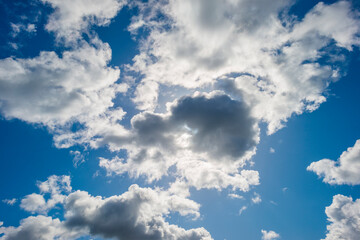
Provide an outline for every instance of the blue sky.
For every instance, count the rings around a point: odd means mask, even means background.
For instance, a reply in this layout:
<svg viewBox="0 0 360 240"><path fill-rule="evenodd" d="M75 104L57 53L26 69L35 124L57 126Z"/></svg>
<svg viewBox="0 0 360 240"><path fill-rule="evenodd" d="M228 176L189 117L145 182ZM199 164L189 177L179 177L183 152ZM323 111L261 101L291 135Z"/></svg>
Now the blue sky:
<svg viewBox="0 0 360 240"><path fill-rule="evenodd" d="M1 1L0 6L0 143L0 239L238 239L251 240L342 239L357 240L360 235L360 127L359 96L360 32L360 6L358 1L325 1L207 0L136 1L116 0L28 0L24 1Z"/></svg>

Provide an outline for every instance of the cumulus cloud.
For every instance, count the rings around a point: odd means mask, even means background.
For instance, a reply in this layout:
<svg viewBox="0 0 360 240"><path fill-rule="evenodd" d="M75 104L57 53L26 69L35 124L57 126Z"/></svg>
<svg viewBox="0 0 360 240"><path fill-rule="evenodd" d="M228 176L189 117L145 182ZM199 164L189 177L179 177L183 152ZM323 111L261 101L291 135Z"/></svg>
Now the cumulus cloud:
<svg viewBox="0 0 360 240"><path fill-rule="evenodd" d="M74 118L78 118L95 116L103 112L109 107L113 105L112 99L115 95L117 86L115 83L119 76L119 70L115 68L107 67L107 64L111 57L111 50L109 46L101 42L95 43L95 46L85 44L76 50L63 52L61 57L54 52L41 52L40 56L30 59L26 59L8 58L0 60L0 101L1 112L7 118L16 118L33 123L40 123L51 126L59 124L64 124Z"/></svg>
<svg viewBox="0 0 360 240"><path fill-rule="evenodd" d="M89 30L90 26L93 25L103 26L109 24L112 18L116 16L118 12L126 2L125 0L93 0L89 1L85 0L76 1L66 0L40 0L45 4L49 4L55 11L49 16L49 20L46 26L47 30L55 33L57 40L67 43L77 43L78 40L82 38L81 34Z"/></svg>
<svg viewBox="0 0 360 240"><path fill-rule="evenodd" d="M115 196L105 199L89 196L88 193L79 191L73 193L68 196L65 206L66 211L66 226L71 229L82 228L87 228L92 235L98 235L106 238L129 239L211 239L210 235L204 228L193 229L187 231L175 225L171 225L164 220L163 215L167 214L171 211L177 211L182 215L195 214L197 217L199 205L192 201L175 196L167 196L151 189L143 189L135 185L129 187L129 191L120 196Z"/></svg>
<svg viewBox="0 0 360 240"><path fill-rule="evenodd" d="M134 64L128 67L144 75L138 87L140 92L149 83L170 86L180 86L190 89L213 85L221 80L230 82L231 87L225 88L228 92L239 92L245 101L251 105L254 116L268 123L268 133L272 133L284 126L284 122L294 114L300 114L305 111L312 111L318 108L326 99L324 92L330 83L337 80L341 74L338 62L343 58L341 50L351 50L353 46L359 46L359 15L352 10L350 2L342 1L329 5L319 3L301 19L288 15L287 10L291 5L291 1L257 1L231 0L219 2L215 1L152 1L137 4L141 14L134 18L129 30L135 34L139 28L149 29L149 35L142 44L140 54L134 57ZM157 87L149 89L146 100L141 94L134 97L139 109L155 109L157 96L162 94ZM331 56L331 50L338 49L338 54ZM336 21L340 15L343 21ZM324 56L330 56L326 61Z"/></svg>
<svg viewBox="0 0 360 240"><path fill-rule="evenodd" d="M355 185L360 184L360 140L357 140L353 147L349 147L347 150L342 153L339 159L335 161L328 159L323 159L319 161L311 163L307 168L308 171L312 171L316 173L319 177L323 177L323 181L330 184L344 184Z"/></svg>
<svg viewBox="0 0 360 240"><path fill-rule="evenodd" d="M240 195L234 193L230 193L229 195L228 193L228 197L232 199L244 199L244 197Z"/></svg>
<svg viewBox="0 0 360 240"><path fill-rule="evenodd" d="M355 240L359 238L360 234L360 200L358 199L354 201L351 197L347 197L339 194L333 197L333 201L331 205L326 208L325 212L327 216L330 223L327 227L328 232L327 232L325 240L333 240L340 239Z"/></svg>
<svg viewBox="0 0 360 240"><path fill-rule="evenodd" d="M57 218L53 219L53 218L41 215L36 216L31 216L20 221L20 226L16 227L6 227L0 226L0 234L4 234L0 238L2 240L20 240L24 239L33 240L38 240L61 239L75 239L81 235L76 232L72 232L65 228L62 222Z"/></svg>
<svg viewBox="0 0 360 240"><path fill-rule="evenodd" d="M124 1L111 0L75 1L44 0L41 2L54 8L48 19L46 30L55 34L59 45L65 50L61 52L43 51L37 56L33 58L22 58L10 57L0 60L0 112L7 119L16 118L31 123L39 123L46 126L54 134L55 146L60 147L67 147L77 144L88 144L94 135L102 133L113 127L115 132L120 128L117 122L124 114L115 119L114 115L120 113L119 107L114 108L114 100L117 94L127 91L127 85L118 82L120 71L118 67L112 67L108 66L112 54L110 46L98 39L97 34L89 30L92 25L102 26L108 24L126 2ZM19 25L13 25L13 30L20 31L23 27ZM78 128L72 128L73 124L77 124ZM84 38L85 32L89 37Z"/></svg>
<svg viewBox="0 0 360 240"><path fill-rule="evenodd" d="M126 239L167 239L186 240L190 239L199 240L208 240L212 239L210 234L203 228L199 228L186 230L176 225L169 224L164 218L172 212L177 212L182 216L190 216L196 219L200 216L199 211L200 205L197 203L185 197L173 194L173 188L168 190L142 188L137 185L132 185L126 192L120 195L113 196L106 198L99 196L95 197L84 191L74 191L63 196L61 203L64 209L64 220L62 221L57 218L40 215L33 216L23 219L18 227L6 227L0 226L0 233L4 234L0 239L4 240L31 239L76 239L82 236L98 236L106 238L112 238L121 240ZM71 179L67 176L52 176L46 181L38 184L40 191L56 193L65 187L58 185L66 182L65 188L71 188L67 184ZM27 195L26 199L35 194Z"/></svg>
<svg viewBox="0 0 360 240"><path fill-rule="evenodd" d="M63 193L69 193L72 189L70 183L70 176L61 176L51 175L46 181L42 182L38 182L37 185L40 191L40 194L34 193L28 195L24 197L21 201L20 207L29 212L45 214L55 206L55 205L63 203L65 196ZM47 194L51 196L46 200L44 196Z"/></svg>
<svg viewBox="0 0 360 240"><path fill-rule="evenodd" d="M265 240L275 240L280 238L280 235L277 233L273 231L271 231L261 230L262 236L262 238L260 239Z"/></svg>
<svg viewBox="0 0 360 240"><path fill-rule="evenodd" d="M150 181L160 178L166 174L169 167L175 165L178 173L187 180L188 184L197 188L224 188L231 186L247 191L251 185L257 185L259 181L258 172L250 170L237 171L255 152L255 147L259 140L259 131L256 120L251 117L247 106L243 102L232 99L222 93L213 92L209 94L197 94L193 96L182 97L168 106L168 111L165 115L146 112L134 116L131 122L132 128L128 135L104 137L104 141L113 149L126 148L128 156L126 160L115 157L112 161L101 157L100 166L106 169L108 173L122 174L128 172L133 176L146 175Z"/></svg>

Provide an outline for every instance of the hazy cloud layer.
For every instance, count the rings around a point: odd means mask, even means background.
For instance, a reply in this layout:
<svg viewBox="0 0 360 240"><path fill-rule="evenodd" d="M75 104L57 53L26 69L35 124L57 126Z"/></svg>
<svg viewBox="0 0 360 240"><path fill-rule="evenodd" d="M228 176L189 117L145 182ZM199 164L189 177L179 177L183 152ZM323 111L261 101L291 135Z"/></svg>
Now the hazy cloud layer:
<svg viewBox="0 0 360 240"><path fill-rule="evenodd" d="M326 208L325 212L327 216L330 223L327 227L328 232L327 232L325 240L337 240L339 239L354 240L358 239L360 235L360 200L356 198L355 202L351 197L347 197L339 194L333 197L333 201L331 205Z"/></svg>
<svg viewBox="0 0 360 240"><path fill-rule="evenodd" d="M336 161L328 159L323 159L319 161L311 163L306 170L315 172L319 177L322 177L324 182L331 184L344 184L355 185L360 184L360 140L357 140L354 146L349 148L341 154L340 158Z"/></svg>

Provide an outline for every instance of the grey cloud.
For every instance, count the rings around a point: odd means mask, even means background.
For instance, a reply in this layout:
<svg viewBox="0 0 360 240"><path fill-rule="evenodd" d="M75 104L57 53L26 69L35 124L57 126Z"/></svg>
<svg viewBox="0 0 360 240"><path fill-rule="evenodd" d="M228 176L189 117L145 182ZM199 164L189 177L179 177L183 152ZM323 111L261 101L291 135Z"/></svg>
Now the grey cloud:
<svg viewBox="0 0 360 240"><path fill-rule="evenodd" d="M205 239L211 236L203 229L198 229L187 231L174 225L170 225L163 220L161 212L149 213L145 213L140 209L149 207L153 204L161 204L154 199L153 192L147 189L142 190L136 187L129 188L130 193L129 197L112 197L96 205L96 209L91 207L97 199L92 198L84 192L75 192L68 197L65 207L68 211L65 226L70 229L83 228L88 228L91 235L98 235L107 238L114 238L123 240L130 239L138 240L177 239ZM162 211L167 212L166 205Z"/></svg>
<svg viewBox="0 0 360 240"><path fill-rule="evenodd" d="M217 80L235 73L243 73L242 76L235 77L235 88L243 93L243 99L252 107L255 117L268 123L268 133L271 134L284 126L286 121L295 114L316 110L326 99L324 93L331 82L338 80L343 72L339 68L345 58L329 54L334 48L345 52L360 44L359 35L359 16L349 1L341 1L331 4L319 3L301 19L288 14L288 10L295 1L281 1L252 0L203 1L175 0L162 2L151 1L140 5L140 15L133 20L130 30L134 31L139 28L147 26L150 32L147 39L143 42L140 54L135 57L131 69L139 72L145 76L139 84L139 89L150 81L154 86L154 81L161 85L158 89L152 88L151 98L146 99L136 95L135 101L139 109L155 109L157 102L157 94L162 84L168 86L180 86L191 89L213 84ZM164 16L159 22L156 14L146 14L149 12L161 12ZM320 61L325 55L330 61Z"/></svg>
<svg viewBox="0 0 360 240"><path fill-rule="evenodd" d="M82 38L81 34L89 30L89 25L97 25L102 26L108 24L112 18L116 16L118 12L126 2L121 0L110 0L94 1L82 0L78 1L66 0L59 1L55 0L40 0L45 4L49 4L54 8L54 12L49 16L49 20L46 26L47 31L54 32L58 41L61 41L66 44L75 44Z"/></svg>
<svg viewBox="0 0 360 240"><path fill-rule="evenodd" d="M146 112L135 116L132 120L132 135L129 137L119 137L111 136L103 140L111 144L126 145L127 142L132 142L139 147L159 147L160 150L175 151L178 147L175 142L175 135L179 133L188 133L191 137L190 149L196 152L204 152L217 159L221 159L225 157L229 157L236 160L244 156L246 152L253 150L258 142L258 137L259 131L256 120L251 115L248 107L244 102L231 99L229 96L217 93L210 96L200 95L183 97L174 103L167 114L159 114ZM139 152L139 156L145 156L144 152Z"/></svg>
<svg viewBox="0 0 360 240"><path fill-rule="evenodd" d="M255 147L257 143L257 131L255 119L250 116L250 112L246 105L242 102L234 100L226 95L217 95L211 98L203 96L193 97L187 97L181 98L171 110L172 114L169 120L180 125L186 124L194 134L192 142L194 151L201 151L208 152L216 158L220 158L226 155L236 159L241 157L248 151Z"/></svg>
<svg viewBox="0 0 360 240"><path fill-rule="evenodd" d="M141 117L135 117L132 122L133 129L136 135L137 143L147 146L151 145L154 146L160 145L162 149L176 149L172 146L174 143L174 137L171 133L183 132L187 132L192 135L191 146L192 150L198 152L205 152L215 158L220 159L225 156L235 159L241 158L246 152L254 148L257 143L258 132L256 120L250 116L250 112L245 103L231 99L228 95L218 95L220 94L209 97L204 96L186 97L180 98L171 108L168 115L159 115L151 113L142 114Z"/></svg>
<svg viewBox="0 0 360 240"><path fill-rule="evenodd" d="M252 118L249 109L244 102L232 99L228 96L218 92L213 92L209 94L201 94L183 97L169 105L168 112L164 114L159 114L146 112L135 116L132 120L132 128L128 136L113 136L103 139L103 143L108 143L111 149L127 149L127 159L115 158L111 160L100 158L100 166L106 169L108 174L121 174L128 172L133 178L144 174L150 182L167 174L170 166L176 166L177 174L186 179L188 184L197 188L225 188L229 186L245 191L249 190L250 186L259 184L259 174L255 171L238 171L255 152L259 137L259 130L256 119Z"/></svg>

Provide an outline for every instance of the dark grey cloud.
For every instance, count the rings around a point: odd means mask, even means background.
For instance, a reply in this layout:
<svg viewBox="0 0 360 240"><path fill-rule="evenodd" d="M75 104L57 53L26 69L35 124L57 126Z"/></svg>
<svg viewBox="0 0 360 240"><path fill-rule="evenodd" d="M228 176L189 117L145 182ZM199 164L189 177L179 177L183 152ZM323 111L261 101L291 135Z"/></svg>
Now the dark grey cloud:
<svg viewBox="0 0 360 240"><path fill-rule="evenodd" d="M234 100L226 95L217 95L211 98L203 96L193 97L185 97L179 100L177 105L171 109L172 115L169 120L177 124L186 124L194 133L192 140L193 144L192 148L196 151L207 152L217 158L225 156L229 156L233 158L237 158L241 157L249 150L256 146L257 142L257 131L255 119L250 116L250 112L246 105L242 102Z"/></svg>

